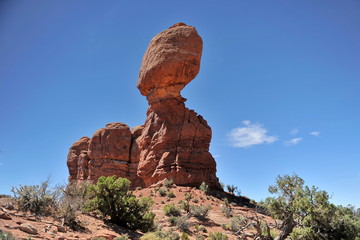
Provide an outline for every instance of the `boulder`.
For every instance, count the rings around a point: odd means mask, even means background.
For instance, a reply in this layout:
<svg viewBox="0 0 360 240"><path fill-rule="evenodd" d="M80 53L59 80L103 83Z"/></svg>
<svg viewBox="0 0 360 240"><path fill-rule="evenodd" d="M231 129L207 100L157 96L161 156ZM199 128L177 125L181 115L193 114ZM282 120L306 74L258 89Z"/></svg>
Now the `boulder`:
<svg viewBox="0 0 360 240"><path fill-rule="evenodd" d="M22 223L24 224L21 224L18 228L22 231L27 233L36 235L38 232L38 230L31 225L27 223Z"/></svg>

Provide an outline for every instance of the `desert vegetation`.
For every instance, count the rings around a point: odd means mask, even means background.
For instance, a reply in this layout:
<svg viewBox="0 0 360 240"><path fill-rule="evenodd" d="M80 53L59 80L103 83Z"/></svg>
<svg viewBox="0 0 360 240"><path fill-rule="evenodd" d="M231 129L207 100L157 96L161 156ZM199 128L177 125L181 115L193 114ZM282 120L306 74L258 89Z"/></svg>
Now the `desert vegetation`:
<svg viewBox="0 0 360 240"><path fill-rule="evenodd" d="M238 196L231 191L225 192L217 191L211 191L205 183L201 184L198 189L194 188L178 187L169 180L165 181L160 185L151 188L137 189L133 192L130 188L131 182L127 179L114 177L100 177L97 184L91 184L86 182L51 188L48 179L39 185L26 185L13 188L13 199L15 208L19 211L26 212L37 218L52 218L60 225L65 226L75 232L86 232L88 227L84 221L79 220L79 214L83 214L97 218L107 224L114 224L121 227L123 233L113 239L223 239L296 240L338 239L351 240L360 240L360 210L352 206L337 206L331 203L328 193L317 188L306 186L303 179L295 174L290 175L278 176L275 184L269 187L270 196L259 204L250 203L248 199ZM0 231L0 239L16 239L9 231ZM106 239L100 236L91 239ZM127 235L127 230L134 234ZM10 198L4 195L4 199Z"/></svg>

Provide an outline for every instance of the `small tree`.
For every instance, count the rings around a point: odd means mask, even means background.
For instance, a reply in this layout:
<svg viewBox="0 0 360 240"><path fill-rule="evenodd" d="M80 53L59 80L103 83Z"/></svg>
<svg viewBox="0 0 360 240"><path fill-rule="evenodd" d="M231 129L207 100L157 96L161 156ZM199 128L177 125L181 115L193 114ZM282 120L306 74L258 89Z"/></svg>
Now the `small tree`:
<svg viewBox="0 0 360 240"><path fill-rule="evenodd" d="M205 193L205 194L209 194L209 192L210 190L208 185L204 182L203 181L199 187L199 189Z"/></svg>
<svg viewBox="0 0 360 240"><path fill-rule="evenodd" d="M282 220L279 234L274 240L283 240L290 236L295 239L359 239L360 235L360 219L354 218L354 215L340 207L337 207L329 202L329 194L325 191L321 191L314 187L304 186L304 180L295 174L291 176L287 175L277 177L276 181L276 185L269 187L269 192L278 196L267 198L265 203L268 210L271 215L276 218Z"/></svg>
<svg viewBox="0 0 360 240"><path fill-rule="evenodd" d="M91 199L87 203L87 210L98 210L105 216L110 217L110 221L118 225L132 229L140 229L143 231L149 231L153 226L155 214L150 211L152 200L151 198L143 198L137 199L133 193L129 191L130 181L125 178L118 178L113 176L111 177L100 177L96 185L89 186L88 191Z"/></svg>
<svg viewBox="0 0 360 240"><path fill-rule="evenodd" d="M226 186L229 193L230 192L232 194L236 193L234 192L237 191L238 187L233 185L228 185Z"/></svg>

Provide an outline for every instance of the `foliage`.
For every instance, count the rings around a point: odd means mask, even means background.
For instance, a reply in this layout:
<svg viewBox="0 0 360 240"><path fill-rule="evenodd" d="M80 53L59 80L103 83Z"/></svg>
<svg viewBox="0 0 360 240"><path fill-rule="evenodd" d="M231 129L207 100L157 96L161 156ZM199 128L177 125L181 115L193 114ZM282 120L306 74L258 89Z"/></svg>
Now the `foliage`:
<svg viewBox="0 0 360 240"><path fill-rule="evenodd" d="M185 193L185 199L186 201L190 201L192 198L192 194L190 193Z"/></svg>
<svg viewBox="0 0 360 240"><path fill-rule="evenodd" d="M180 238L180 240L189 240L189 235L187 233L183 232Z"/></svg>
<svg viewBox="0 0 360 240"><path fill-rule="evenodd" d="M227 240L228 238L228 236L224 234L223 234L220 232L211 233L213 232L209 233L209 235L208 239L211 240Z"/></svg>
<svg viewBox="0 0 360 240"><path fill-rule="evenodd" d="M17 187L13 187L11 191L12 191L17 204L20 210L25 211L29 211L36 215L51 215L53 212L56 206L60 192L50 188L49 185L49 179L41 183L41 185L26 185Z"/></svg>
<svg viewBox="0 0 360 240"><path fill-rule="evenodd" d="M176 218L176 222L175 222L177 227L182 231L185 232L189 231L190 222L188 221L188 217L186 216L181 216L183 217L178 217Z"/></svg>
<svg viewBox="0 0 360 240"><path fill-rule="evenodd" d="M227 185L226 187L229 193L230 192L232 194L236 193L234 192L237 191L238 187L233 185Z"/></svg>
<svg viewBox="0 0 360 240"><path fill-rule="evenodd" d="M124 234L120 235L120 236L115 238L114 240L130 240L129 236L127 235L129 234Z"/></svg>
<svg viewBox="0 0 360 240"><path fill-rule="evenodd" d="M82 228L76 220L76 212L82 210L84 206L84 202L86 202L86 190L89 185L88 181L83 183L69 184L65 187L61 187L59 188L62 192L55 214L55 216L63 221L65 225L69 226L72 230L78 230Z"/></svg>
<svg viewBox="0 0 360 240"><path fill-rule="evenodd" d="M185 201L184 203L183 201L180 205L180 206L186 213L190 213L191 211L191 203L190 205L189 201Z"/></svg>
<svg viewBox="0 0 360 240"><path fill-rule="evenodd" d="M3 232L0 228L0 240L15 240L15 237L11 234L13 233L7 232Z"/></svg>
<svg viewBox="0 0 360 240"><path fill-rule="evenodd" d="M229 218L232 216L232 209L227 198L224 198L223 203L225 204L221 206L220 209L228 219Z"/></svg>
<svg viewBox="0 0 360 240"><path fill-rule="evenodd" d="M208 185L204 182L203 181L199 187L199 189L205 193L205 194L209 194L209 192L210 190Z"/></svg>
<svg viewBox="0 0 360 240"><path fill-rule="evenodd" d="M155 214L150 211L150 208L152 204L152 198L143 198L137 199L133 193L129 191L130 181L125 178L118 178L113 176L111 177L100 177L96 185L90 185L87 189L90 198L87 202L86 209L89 211L98 210L106 217L110 217L110 221L120 226L126 227L130 229L140 229L143 231L148 231L153 227Z"/></svg>
<svg viewBox="0 0 360 240"><path fill-rule="evenodd" d="M168 197L171 198L175 198L176 197L173 191L168 191L167 194Z"/></svg>
<svg viewBox="0 0 360 240"><path fill-rule="evenodd" d="M167 193L165 188L159 188L158 193L159 191L159 195L163 197L164 196L166 196L166 192Z"/></svg>
<svg viewBox="0 0 360 240"><path fill-rule="evenodd" d="M173 204L168 204L164 206L163 211L164 209L164 214L167 216L179 216L181 215L180 210L180 209Z"/></svg>
<svg viewBox="0 0 360 240"><path fill-rule="evenodd" d="M170 188L173 184L173 180L171 179L167 179L167 177L164 181L164 185L166 188Z"/></svg>
<svg viewBox="0 0 360 240"><path fill-rule="evenodd" d="M198 219L202 221L204 221L206 220L209 213L209 211L211 208L209 205L205 206L199 205L201 206L196 205L192 205L194 206L191 206L191 214Z"/></svg>
<svg viewBox="0 0 360 240"><path fill-rule="evenodd" d="M148 233L144 235L139 239L142 240L179 240L180 238L180 236L175 232L170 231L166 232L161 231L158 231L154 232Z"/></svg>
<svg viewBox="0 0 360 240"><path fill-rule="evenodd" d="M291 176L287 175L277 177L276 181L276 185L269 187L269 192L278 196L266 198L265 204L269 213L276 218L282 220L280 228L281 231L277 239L282 240L290 236L294 239L356 239L360 238L360 219L355 216L353 211L348 208L333 205L329 202L329 198L328 192L319 190L315 187L304 186L304 180L295 174Z"/></svg>

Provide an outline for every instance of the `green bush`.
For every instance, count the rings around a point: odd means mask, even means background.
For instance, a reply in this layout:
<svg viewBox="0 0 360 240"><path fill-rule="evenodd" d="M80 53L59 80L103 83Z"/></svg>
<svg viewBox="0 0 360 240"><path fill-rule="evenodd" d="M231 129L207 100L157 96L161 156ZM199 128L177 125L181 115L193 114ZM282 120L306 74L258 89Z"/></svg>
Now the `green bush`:
<svg viewBox="0 0 360 240"><path fill-rule="evenodd" d="M191 207L191 214L198 219L202 221L205 221L207 218L209 211L212 208L209 205L205 206L199 205L201 206L194 205L192 206Z"/></svg>
<svg viewBox="0 0 360 240"><path fill-rule="evenodd" d="M167 179L167 177L164 181L164 185L167 189L168 188L172 187L173 183L173 180L171 179Z"/></svg>
<svg viewBox="0 0 360 240"><path fill-rule="evenodd" d="M139 239L142 240L179 240L180 238L180 236L175 232L170 231L168 232L157 231L155 232L148 233L144 235Z"/></svg>
<svg viewBox="0 0 360 240"><path fill-rule="evenodd" d="M209 190L210 192L209 187L205 182L202 182L200 186L199 185L199 189L205 193L205 194L209 194Z"/></svg>
<svg viewBox="0 0 360 240"><path fill-rule="evenodd" d="M189 202L187 201L183 202L182 201L180 205L181 207L186 213L190 213L191 211L191 206Z"/></svg>
<svg viewBox="0 0 360 240"><path fill-rule="evenodd" d="M347 207L337 206L329 202L330 197L326 191L321 191L314 187L305 186L303 179L295 174L291 176L287 175L277 177L275 185L269 187L269 192L278 196L267 198L265 204L269 213L275 218L282 220L279 236L276 239L283 240L289 236L295 239L343 239L356 240L360 239L360 218L356 216L355 212Z"/></svg>
<svg viewBox="0 0 360 240"><path fill-rule="evenodd" d="M237 192L238 187L233 185L227 185L226 187L228 191L229 192L233 194L235 193L236 190Z"/></svg>
<svg viewBox="0 0 360 240"><path fill-rule="evenodd" d="M187 216L183 216L181 217L177 217L176 221L176 225L178 228L180 230L184 232L188 232L189 231L190 223L188 220Z"/></svg>
<svg viewBox="0 0 360 240"><path fill-rule="evenodd" d="M180 216L181 214L180 209L173 204L168 204L164 206L163 211L164 209L164 214L167 216Z"/></svg>
<svg viewBox="0 0 360 240"><path fill-rule="evenodd" d="M90 200L87 201L86 210L88 211L99 210L105 217L109 217L111 222L130 229L139 229L143 231L148 231L153 227L155 214L150 211L150 208L153 200L149 198L143 198L137 199L133 193L129 191L130 181L125 178L118 178L114 176L110 177L100 177L96 185L90 185L87 189Z"/></svg>
<svg viewBox="0 0 360 240"><path fill-rule="evenodd" d="M175 198L176 197L174 193L175 192L169 191L168 190L167 195L169 198Z"/></svg>
<svg viewBox="0 0 360 240"><path fill-rule="evenodd" d="M189 202L192 198L192 194L190 193L185 193L185 200Z"/></svg>
<svg viewBox="0 0 360 240"><path fill-rule="evenodd" d="M115 238L114 240L130 240L129 236L127 235L129 234L123 234L120 236Z"/></svg>
<svg viewBox="0 0 360 240"><path fill-rule="evenodd" d="M209 238L207 239L212 240L227 240L228 238L228 236L224 234L223 234L220 232L216 232L214 233L209 233Z"/></svg>
<svg viewBox="0 0 360 240"><path fill-rule="evenodd" d="M46 215L44 216L50 215L54 212L60 193L60 192L53 189L49 188L49 179L38 185L23 185L25 186L20 185L19 188L13 187L11 191L12 191L17 204L20 210L25 211L29 211L36 215Z"/></svg>
<svg viewBox="0 0 360 240"><path fill-rule="evenodd" d="M166 197L167 191L166 193L166 189L162 188L159 188L158 191L160 196L164 197L165 195Z"/></svg>
<svg viewBox="0 0 360 240"><path fill-rule="evenodd" d="M180 240L189 240L189 235L187 233L183 232L180 238Z"/></svg>
<svg viewBox="0 0 360 240"><path fill-rule="evenodd" d="M232 216L232 209L227 198L225 198L223 199L224 205L221 206L220 209L228 219L229 218Z"/></svg>
<svg viewBox="0 0 360 240"><path fill-rule="evenodd" d="M0 240L15 240L15 237L11 234L13 233L7 232L3 232L0 228Z"/></svg>

